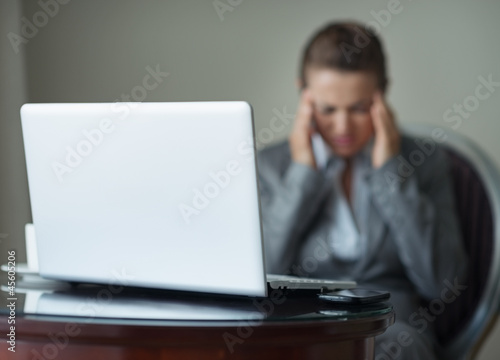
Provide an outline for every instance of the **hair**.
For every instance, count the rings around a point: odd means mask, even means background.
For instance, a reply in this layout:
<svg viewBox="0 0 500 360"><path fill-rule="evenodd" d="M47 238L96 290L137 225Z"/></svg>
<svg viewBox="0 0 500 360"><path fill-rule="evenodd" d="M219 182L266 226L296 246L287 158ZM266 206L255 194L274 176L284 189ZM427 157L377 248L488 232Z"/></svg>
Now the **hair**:
<svg viewBox="0 0 500 360"><path fill-rule="evenodd" d="M376 34L357 22L336 22L327 25L318 31L307 43L302 55L302 59L300 67L300 78L302 87L307 87L306 76L307 70L313 68L322 68L345 71L365 71L374 73L377 77L378 86L381 91L385 92L388 82L386 71L386 64L384 52L380 41Z"/></svg>

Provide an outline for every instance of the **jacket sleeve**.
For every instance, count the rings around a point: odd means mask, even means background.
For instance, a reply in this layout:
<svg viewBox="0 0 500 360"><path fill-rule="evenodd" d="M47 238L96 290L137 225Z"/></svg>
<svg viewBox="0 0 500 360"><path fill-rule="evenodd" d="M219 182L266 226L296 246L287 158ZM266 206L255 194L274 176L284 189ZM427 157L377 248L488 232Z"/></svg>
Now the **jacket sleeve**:
<svg viewBox="0 0 500 360"><path fill-rule="evenodd" d="M392 158L380 168L373 171L369 181L375 204L392 233L400 259L406 269L406 273L418 292L425 299L439 298L445 279L451 282L464 280L467 263L467 257L464 249L457 217L446 155L436 147L435 151L423 160L422 165L411 164L407 156L399 155Z"/></svg>
<svg viewBox="0 0 500 360"><path fill-rule="evenodd" d="M320 190L326 182L322 173L306 165L294 162L285 156L269 156L265 151L258 154L259 181L265 253L266 267L268 273L284 274L288 273L298 249L299 242L319 207L323 196ZM280 170L285 162L284 172Z"/></svg>

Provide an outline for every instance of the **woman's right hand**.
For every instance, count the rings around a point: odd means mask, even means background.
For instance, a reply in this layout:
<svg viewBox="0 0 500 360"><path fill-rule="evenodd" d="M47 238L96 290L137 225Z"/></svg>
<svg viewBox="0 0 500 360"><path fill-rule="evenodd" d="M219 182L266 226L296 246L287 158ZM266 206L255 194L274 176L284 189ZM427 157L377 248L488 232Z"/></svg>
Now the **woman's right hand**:
<svg viewBox="0 0 500 360"><path fill-rule="evenodd" d="M296 116L292 130L289 136L289 142L292 160L298 163L304 164L313 168L316 169L316 163L311 142L311 137L315 132L313 125L313 104L309 90L302 90L302 92Z"/></svg>

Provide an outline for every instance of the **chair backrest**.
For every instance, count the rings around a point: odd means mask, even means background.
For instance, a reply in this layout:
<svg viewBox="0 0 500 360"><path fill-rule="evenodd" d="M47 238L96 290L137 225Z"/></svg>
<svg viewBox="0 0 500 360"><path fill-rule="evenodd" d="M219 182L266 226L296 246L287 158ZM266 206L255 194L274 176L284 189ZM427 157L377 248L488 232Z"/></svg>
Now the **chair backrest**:
<svg viewBox="0 0 500 360"><path fill-rule="evenodd" d="M469 269L467 287L451 304L447 304L443 313L436 317L435 327L441 359L468 359L473 353L482 335L497 312L500 299L500 233L498 225L500 221L500 177L497 167L482 149L463 136L451 131L443 130L447 138L441 145L449 157L454 188L456 205L465 248L469 256ZM403 131L414 136L432 139L432 132L437 126L411 124L404 126Z"/></svg>

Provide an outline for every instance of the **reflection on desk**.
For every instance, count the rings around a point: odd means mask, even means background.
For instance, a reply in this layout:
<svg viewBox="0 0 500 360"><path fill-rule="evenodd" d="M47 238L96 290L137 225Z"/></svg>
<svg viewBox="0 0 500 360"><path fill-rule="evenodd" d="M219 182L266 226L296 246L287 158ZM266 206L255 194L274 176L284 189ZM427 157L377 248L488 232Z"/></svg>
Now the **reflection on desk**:
<svg viewBox="0 0 500 360"><path fill-rule="evenodd" d="M272 290L270 298L252 298L148 289L128 288L115 288L92 285L85 285L61 290L25 291L22 314L79 317L89 319L97 318L118 319L139 319L200 321L249 320L284 321L321 318L338 319L359 318L387 314L393 310L389 302L362 306L341 306L322 301L312 291L294 291Z"/></svg>
<svg viewBox="0 0 500 360"><path fill-rule="evenodd" d="M273 290L268 298L253 298L158 290L88 285L68 288L67 284L58 289L32 290L24 289L22 293L17 293L16 324L16 359L49 358L54 354L64 354L57 359L86 360L90 358L111 360L128 358L145 360L154 359L274 359L278 358L303 359L328 359L334 354L336 359L373 359L374 337L384 332L395 320L391 303L381 303L368 306L340 307L330 302L322 302L314 293L308 292ZM0 334L8 334L6 296L0 298ZM5 340L0 346L0 354L8 353Z"/></svg>

